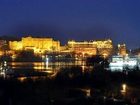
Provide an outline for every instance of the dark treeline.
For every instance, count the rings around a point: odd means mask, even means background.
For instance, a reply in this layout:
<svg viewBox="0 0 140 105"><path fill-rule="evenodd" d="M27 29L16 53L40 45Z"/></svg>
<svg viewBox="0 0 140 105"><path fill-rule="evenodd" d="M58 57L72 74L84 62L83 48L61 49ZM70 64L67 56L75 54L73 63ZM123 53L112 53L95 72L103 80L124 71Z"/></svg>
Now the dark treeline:
<svg viewBox="0 0 140 105"><path fill-rule="evenodd" d="M30 78L28 78L23 81L22 82L17 79L14 78L0 79L0 103L2 103L2 105L50 105L59 105L59 104L63 105L67 104L72 105L85 105L87 104L92 105L96 104L97 105L103 105L99 102L103 102L101 97L105 96L106 97L111 98L124 99L124 97L121 93L122 85L123 83L127 84L128 88L128 94L125 98L125 102L130 102L131 97L136 97L138 100L140 97L138 93L139 92L140 92L139 88L140 86L140 81L138 81L140 76L140 72L139 70L135 70L129 71L126 75L126 72L112 72L102 68L102 66L93 68L92 70L86 70L83 72L81 67L75 66L77 67L68 68L64 68L59 71L55 77L49 78L42 78L34 80ZM86 98L86 93L79 89L90 88L91 92L91 96L90 98ZM103 104L107 105L107 102Z"/></svg>
<svg viewBox="0 0 140 105"><path fill-rule="evenodd" d="M46 76L45 78L40 76L40 78L36 79L30 78L29 74L26 79L24 81L20 81L17 77L7 78L5 79L1 78L0 81L0 101L1 105L127 105L125 104L130 105L134 104L137 105L139 104L140 96L140 80L139 82L140 74L140 70L136 69L132 70L127 69L127 68L123 71L122 72L116 71L113 72L105 68L108 66L108 60L102 58L98 57L88 58L87 63L87 65L92 66L92 69L86 68L83 72L82 67L76 66L71 67L63 68L59 71L58 71L56 75L49 77ZM122 94L123 86L124 83L126 86L126 92ZM90 91L90 96L87 96L87 92L85 92L89 89Z"/></svg>

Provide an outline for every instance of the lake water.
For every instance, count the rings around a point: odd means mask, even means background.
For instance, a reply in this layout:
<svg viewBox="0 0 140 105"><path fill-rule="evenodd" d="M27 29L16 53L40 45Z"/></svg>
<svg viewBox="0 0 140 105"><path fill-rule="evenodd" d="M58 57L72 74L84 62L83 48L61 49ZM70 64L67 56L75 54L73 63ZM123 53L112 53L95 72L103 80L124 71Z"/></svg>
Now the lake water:
<svg viewBox="0 0 140 105"><path fill-rule="evenodd" d="M26 73L30 71L45 72L48 74L52 75L56 74L60 69L61 71L61 68L68 68L74 66L79 66L81 67L83 72L87 69L90 68L86 66L86 62L81 60L78 61L68 62L8 62L8 66L14 70L20 73L21 71L21 73L26 72Z"/></svg>
<svg viewBox="0 0 140 105"><path fill-rule="evenodd" d="M15 69L31 69L39 71L46 70L53 70L51 71L56 70L60 70L58 69L68 67L77 66L81 66L83 70L85 70L83 69L87 66L86 65L85 61L76 61L74 62L9 62L8 65L9 66L14 70Z"/></svg>
<svg viewBox="0 0 140 105"><path fill-rule="evenodd" d="M20 73L23 74L32 73L29 71L34 71L41 72L49 74L49 76L55 76L53 75L57 74L57 72L63 68L69 68L73 66L79 66L81 67L83 72L87 69L90 68L86 66L86 62L81 60L81 61L65 62L8 62L8 66L13 70L19 73L20 75ZM32 77L27 77L30 78L34 79L43 77L45 76L30 76ZM27 78L24 75L19 78L21 81Z"/></svg>

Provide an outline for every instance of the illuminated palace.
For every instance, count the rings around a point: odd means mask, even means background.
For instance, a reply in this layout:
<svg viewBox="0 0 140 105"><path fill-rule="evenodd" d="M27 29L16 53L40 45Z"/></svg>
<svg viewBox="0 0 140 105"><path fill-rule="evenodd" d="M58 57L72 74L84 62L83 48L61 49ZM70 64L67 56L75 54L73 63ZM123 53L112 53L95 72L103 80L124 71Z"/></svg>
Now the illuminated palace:
<svg viewBox="0 0 140 105"><path fill-rule="evenodd" d="M51 38L38 38L28 37L24 37L20 40L22 41L9 41L9 47L10 49L15 51L20 50L32 50L36 53L42 53L46 51L59 51L60 49L60 43L59 41L55 41Z"/></svg>
<svg viewBox="0 0 140 105"><path fill-rule="evenodd" d="M112 40L109 39L105 40L86 41L84 41L78 42L73 40L69 41L68 42L66 46L60 46L60 42L59 41L55 41L51 38L40 38L26 37L22 37L21 41L9 41L9 46L10 50L14 51L27 50L32 50L36 53L43 53L47 51L48 52L59 52L63 54L64 53L69 53L74 52L76 56L83 57L94 55L98 55L96 54L103 55L105 57L106 57L112 54L113 49L113 45ZM120 53L119 51L120 54L125 53L123 49L124 49L124 46L120 45L119 49Z"/></svg>
<svg viewBox="0 0 140 105"><path fill-rule="evenodd" d="M86 55L95 55L99 54L105 56L106 56L110 55L113 49L113 47L112 40L108 39L109 40L97 41L88 41L90 42L85 41L81 42L77 42L72 40L73 41L68 41L68 46L70 50L71 51L72 51L78 54L83 54L83 56Z"/></svg>

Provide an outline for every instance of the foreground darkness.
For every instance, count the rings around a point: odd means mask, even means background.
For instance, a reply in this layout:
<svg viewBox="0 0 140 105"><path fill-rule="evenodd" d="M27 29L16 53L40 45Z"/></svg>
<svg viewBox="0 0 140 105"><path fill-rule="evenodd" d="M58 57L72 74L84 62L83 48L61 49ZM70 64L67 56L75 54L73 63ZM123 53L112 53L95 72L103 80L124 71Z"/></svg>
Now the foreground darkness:
<svg viewBox="0 0 140 105"><path fill-rule="evenodd" d="M86 70L83 74L81 67L73 67L71 68L65 68L60 71L55 77L51 78L43 78L35 79L28 78L23 81L19 81L18 79L13 77L11 78L4 79L0 78L0 101L1 105L124 105L135 104L139 105L140 95L140 80L139 82L140 75L140 71L136 69L137 70L128 70L128 73L124 72L113 72L106 70L101 67L97 67L90 71ZM124 84L124 82L127 86L127 90L125 94L121 93L122 88L122 84ZM84 91L88 89L90 89L90 96L86 96L86 91ZM115 102L114 99L118 99Z"/></svg>

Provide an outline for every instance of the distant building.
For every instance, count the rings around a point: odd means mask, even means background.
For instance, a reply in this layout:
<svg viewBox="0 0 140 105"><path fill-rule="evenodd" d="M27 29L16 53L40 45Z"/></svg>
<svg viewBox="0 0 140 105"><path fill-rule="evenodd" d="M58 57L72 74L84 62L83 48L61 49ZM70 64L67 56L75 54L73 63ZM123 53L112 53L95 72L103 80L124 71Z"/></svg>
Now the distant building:
<svg viewBox="0 0 140 105"><path fill-rule="evenodd" d="M134 68L139 67L139 57L137 56L124 56L119 55L115 56L112 56L111 61L109 65L109 66L112 71L117 71L115 70L120 71L127 69L125 68L132 69L136 69Z"/></svg>
<svg viewBox="0 0 140 105"><path fill-rule="evenodd" d="M9 41L9 48L12 50L32 50L36 53L41 53L47 51L59 51L60 49L60 43L59 41L55 41L51 38L39 38L27 37L23 37L21 41Z"/></svg>
<svg viewBox="0 0 140 105"><path fill-rule="evenodd" d="M126 46L125 44L118 44L118 54L122 56L126 56L127 53Z"/></svg>
<svg viewBox="0 0 140 105"><path fill-rule="evenodd" d="M9 48L12 50L22 50L23 48L22 41L9 41Z"/></svg>
<svg viewBox="0 0 140 105"><path fill-rule="evenodd" d="M72 51L76 53L78 54L82 53L80 54L93 55L97 55L98 54L106 56L110 55L113 48L112 40L108 39L110 40L96 41L88 41L90 42L85 41L81 42L77 42L72 40L73 41L68 41L68 46L71 52Z"/></svg>
<svg viewBox="0 0 140 105"><path fill-rule="evenodd" d="M0 40L0 56L4 55L5 51L7 48L6 49L7 45L7 41L5 40Z"/></svg>
<svg viewBox="0 0 140 105"><path fill-rule="evenodd" d="M96 45L92 42L86 42L88 41L80 42L72 41L68 41L68 46L69 50L78 54L83 54L96 55L97 54L97 50Z"/></svg>

